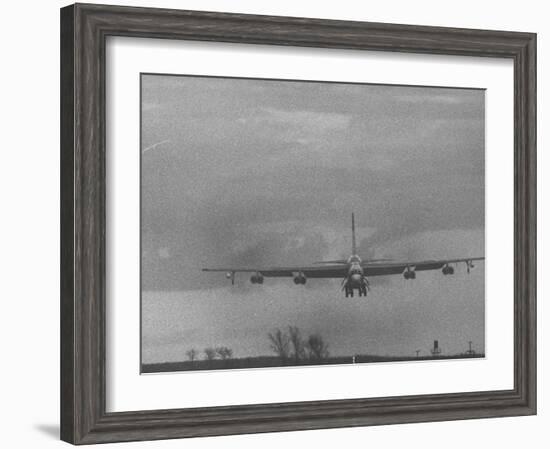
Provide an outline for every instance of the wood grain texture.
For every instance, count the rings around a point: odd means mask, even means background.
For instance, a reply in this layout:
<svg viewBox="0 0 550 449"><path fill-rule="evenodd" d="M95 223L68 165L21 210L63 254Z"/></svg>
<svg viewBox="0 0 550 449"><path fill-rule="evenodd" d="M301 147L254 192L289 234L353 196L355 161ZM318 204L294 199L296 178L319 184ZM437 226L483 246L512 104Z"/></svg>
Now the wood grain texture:
<svg viewBox="0 0 550 449"><path fill-rule="evenodd" d="M340 427L526 415L536 412L536 35L529 33L459 29L342 21L78 4L61 9L61 438L68 442L79 444ZM515 231L514 288L514 386L513 390L366 399L339 400L111 413L105 412L105 111L105 41L107 36L125 36L346 49L406 52L510 58L514 60L515 129L514 214Z"/></svg>
<svg viewBox="0 0 550 449"><path fill-rule="evenodd" d="M60 136L61 144L60 165L62 175L60 181L60 231L61 235L60 244L60 288L61 302L60 306L61 346L60 360L61 366L61 383L60 387L61 403L61 423L70 423L75 413L74 402L75 389L74 376L74 346L72 337L74 325L74 303L73 299L74 281L73 271L74 251L74 187L73 180L74 150L73 145L75 128L72 121L74 116L74 60L73 56L74 40L74 22L69 9L62 10L61 19L61 61L60 92L62 92L60 106ZM67 441L74 441L73 427L68 425L61 425L61 437Z"/></svg>

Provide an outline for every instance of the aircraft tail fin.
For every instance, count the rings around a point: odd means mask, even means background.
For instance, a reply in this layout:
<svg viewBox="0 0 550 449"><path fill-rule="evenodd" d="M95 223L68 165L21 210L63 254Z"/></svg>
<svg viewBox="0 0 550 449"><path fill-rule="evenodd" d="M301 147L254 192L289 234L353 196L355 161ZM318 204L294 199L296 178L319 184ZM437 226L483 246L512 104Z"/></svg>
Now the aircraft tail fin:
<svg viewBox="0 0 550 449"><path fill-rule="evenodd" d="M352 211L352 254L355 255L356 253L356 244L355 229L355 225L354 214Z"/></svg>

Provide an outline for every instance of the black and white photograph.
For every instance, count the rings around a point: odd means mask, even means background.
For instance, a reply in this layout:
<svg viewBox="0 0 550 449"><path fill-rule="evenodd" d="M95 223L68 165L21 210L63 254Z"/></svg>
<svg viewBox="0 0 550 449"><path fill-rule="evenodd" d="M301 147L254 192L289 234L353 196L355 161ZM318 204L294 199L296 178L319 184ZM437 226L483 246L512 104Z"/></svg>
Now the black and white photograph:
<svg viewBox="0 0 550 449"><path fill-rule="evenodd" d="M222 77L141 73L141 373L205 370L419 361L485 357L485 89Z"/></svg>
<svg viewBox="0 0 550 449"><path fill-rule="evenodd" d="M540 117L550 118L550 89L545 86L550 70L550 10L544 2L465 1L446 4L436 0L379 2L291 0L90 0L83 3L33 0L3 3L2 192L2 447L10 449L60 449L75 446L132 449L256 449L360 447L422 449L547 449L550 424L550 388L544 386L550 372L550 237L550 153L540 149L550 142L550 129Z"/></svg>

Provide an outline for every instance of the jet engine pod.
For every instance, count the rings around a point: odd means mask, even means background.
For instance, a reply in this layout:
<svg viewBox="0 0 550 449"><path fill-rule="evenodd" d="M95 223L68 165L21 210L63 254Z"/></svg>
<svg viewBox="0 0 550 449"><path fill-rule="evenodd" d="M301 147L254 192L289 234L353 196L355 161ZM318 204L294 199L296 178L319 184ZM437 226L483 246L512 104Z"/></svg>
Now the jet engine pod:
<svg viewBox="0 0 550 449"><path fill-rule="evenodd" d="M442 270L442 273L445 275L453 275L454 273L454 268L448 265L445 265Z"/></svg>
<svg viewBox="0 0 550 449"><path fill-rule="evenodd" d="M416 272L412 270L408 269L403 273L405 279L409 280L410 279L415 279L416 277Z"/></svg>
<svg viewBox="0 0 550 449"><path fill-rule="evenodd" d="M250 281L254 284L263 284L264 279L262 274L260 273L256 273L252 275Z"/></svg>
<svg viewBox="0 0 550 449"><path fill-rule="evenodd" d="M306 281L307 280L305 275L301 272L294 276L294 283L297 285L305 285Z"/></svg>

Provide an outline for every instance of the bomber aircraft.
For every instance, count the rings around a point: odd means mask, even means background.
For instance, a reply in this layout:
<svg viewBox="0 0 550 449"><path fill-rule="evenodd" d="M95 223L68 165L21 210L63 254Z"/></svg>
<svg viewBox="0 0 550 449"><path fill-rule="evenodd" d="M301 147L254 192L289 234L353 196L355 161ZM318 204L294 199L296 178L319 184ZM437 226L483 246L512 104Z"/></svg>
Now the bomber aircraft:
<svg viewBox="0 0 550 449"><path fill-rule="evenodd" d="M408 261L395 261L391 259L374 259L362 260L357 254L356 246L354 214L352 212L352 254L346 259L315 262L310 265L298 266L226 268L203 268L203 271L212 272L225 272L227 277L234 285L235 273L239 272L252 273L250 280L252 284L262 284L265 277L293 277L295 285L305 285L307 278L337 278L342 279L342 289L345 293L345 297L353 297L356 289L359 296L366 296L370 288L368 277L377 276L402 274L406 280L415 280L417 271L437 270L441 269L443 275L453 275L455 270L453 266L459 263L465 263L468 275L474 266L473 261L484 260L484 257L455 258L438 260Z"/></svg>

